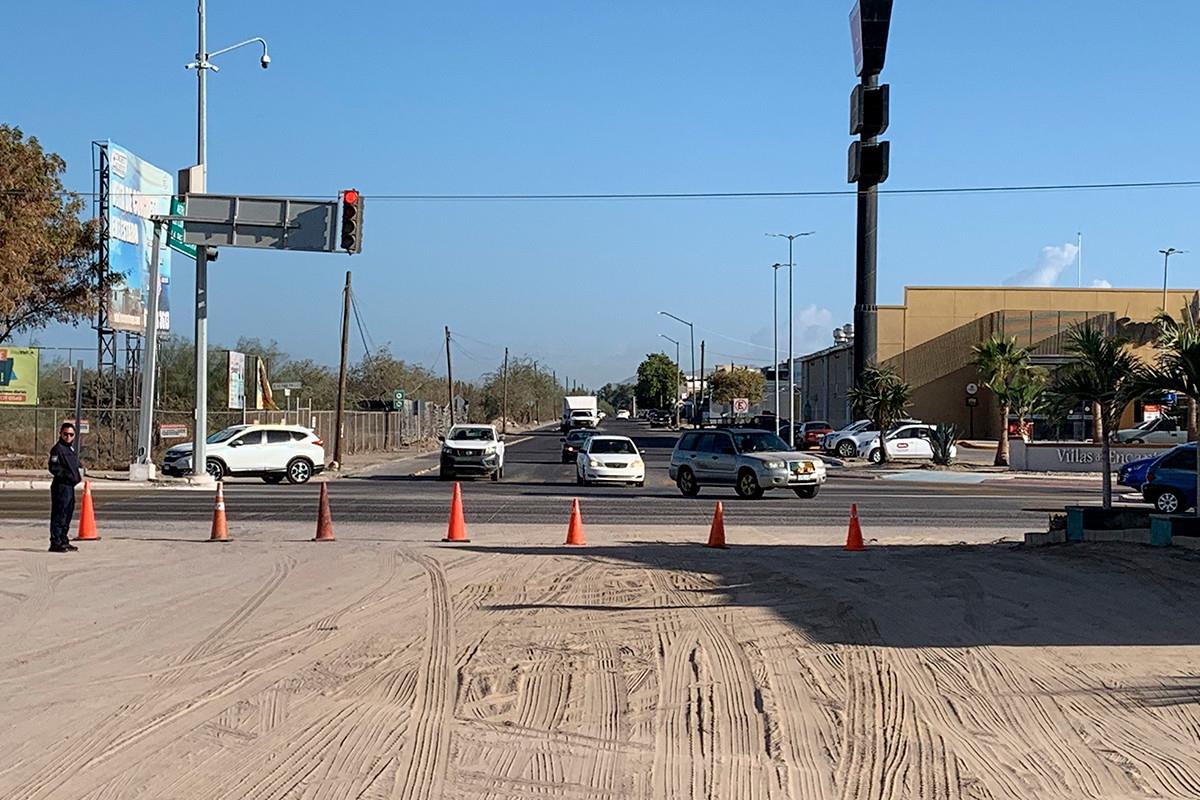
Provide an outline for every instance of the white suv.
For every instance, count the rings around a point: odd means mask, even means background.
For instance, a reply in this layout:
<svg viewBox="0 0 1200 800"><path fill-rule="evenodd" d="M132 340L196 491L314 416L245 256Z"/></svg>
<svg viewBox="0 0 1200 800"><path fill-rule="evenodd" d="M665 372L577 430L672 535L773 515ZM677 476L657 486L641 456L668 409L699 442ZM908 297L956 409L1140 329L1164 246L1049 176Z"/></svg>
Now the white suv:
<svg viewBox="0 0 1200 800"><path fill-rule="evenodd" d="M277 484L286 479L289 483L301 484L323 471L325 455L322 441L315 432L301 426L248 424L232 426L209 436L206 441L206 470L216 481L228 476L261 477L267 484ZM167 475L178 476L192 472L193 443L172 446L163 457L162 472Z"/></svg>

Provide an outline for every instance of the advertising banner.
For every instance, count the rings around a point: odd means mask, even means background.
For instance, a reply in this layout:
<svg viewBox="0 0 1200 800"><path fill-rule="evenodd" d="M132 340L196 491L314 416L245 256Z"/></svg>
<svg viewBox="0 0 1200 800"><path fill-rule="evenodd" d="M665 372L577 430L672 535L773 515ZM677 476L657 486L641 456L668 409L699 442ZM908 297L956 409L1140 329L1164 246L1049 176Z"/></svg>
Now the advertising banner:
<svg viewBox="0 0 1200 800"><path fill-rule="evenodd" d="M109 323L113 329L140 333L144 331L153 234L152 215L170 214L175 182L170 174L140 159L121 146L108 141L109 191L108 217L109 227L109 268L113 283L107 302ZM164 229L159 253L160 285L158 330L169 330L170 309L168 288L171 276L171 251L166 245L166 233Z"/></svg>
<svg viewBox="0 0 1200 800"><path fill-rule="evenodd" d="M0 345L0 405L37 405L38 401L39 352L36 348L17 348Z"/></svg>
<svg viewBox="0 0 1200 800"><path fill-rule="evenodd" d="M234 410L241 410L246 408L246 387L245 383L246 369L246 355L236 351L227 351L227 365L228 408Z"/></svg>

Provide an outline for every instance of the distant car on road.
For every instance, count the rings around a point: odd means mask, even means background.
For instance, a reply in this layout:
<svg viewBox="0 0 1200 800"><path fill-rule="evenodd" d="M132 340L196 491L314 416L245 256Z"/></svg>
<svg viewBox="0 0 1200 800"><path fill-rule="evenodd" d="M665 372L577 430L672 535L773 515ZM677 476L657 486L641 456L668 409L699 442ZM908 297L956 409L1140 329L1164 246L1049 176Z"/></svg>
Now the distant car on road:
<svg viewBox="0 0 1200 800"><path fill-rule="evenodd" d="M732 485L740 498L758 498L768 489L790 488L798 497L815 498L826 479L826 466L820 458L794 451L773 432L747 428L721 428L685 432L678 441L671 457L669 473L684 496L696 496L703 485Z"/></svg>
<svg viewBox="0 0 1200 800"><path fill-rule="evenodd" d="M1171 450L1152 465L1148 471L1146 481L1142 487L1143 499L1154 505L1157 511L1167 514L1181 513L1196 505L1196 480L1197 460L1195 443L1187 443Z"/></svg>
<svg viewBox="0 0 1200 800"><path fill-rule="evenodd" d="M561 455L562 464L574 462L579 452L590 437L596 434L595 429L581 428L571 430L566 436L559 439L562 444Z"/></svg>
<svg viewBox="0 0 1200 800"><path fill-rule="evenodd" d="M597 434L590 436L577 456L576 465L576 479L578 484L585 485L602 482L625 483L643 487L645 479L645 466L640 451L629 437Z"/></svg>
<svg viewBox="0 0 1200 800"><path fill-rule="evenodd" d="M477 425L465 424L452 426L445 436L439 437L442 442L439 477L444 480L462 475L490 477L493 482L503 477L505 454L504 440L493 425Z"/></svg>
<svg viewBox="0 0 1200 800"><path fill-rule="evenodd" d="M1182 443L1187 441L1187 425L1174 417L1162 416L1155 419L1145 421L1134 428L1117 431L1114 435L1114 439L1117 443L1140 444L1160 444Z"/></svg>
<svg viewBox="0 0 1200 800"><path fill-rule="evenodd" d="M230 426L206 438L206 472L217 481L229 476L259 477L268 484L277 484L286 479L289 483L302 484L325 469L323 442L315 432L302 426L288 425L247 424ZM180 476L192 472L193 442L170 447L163 458L162 471L165 475Z"/></svg>
<svg viewBox="0 0 1200 800"><path fill-rule="evenodd" d="M619 409L616 413L616 419L630 419L630 414L629 410L623 409Z"/></svg>

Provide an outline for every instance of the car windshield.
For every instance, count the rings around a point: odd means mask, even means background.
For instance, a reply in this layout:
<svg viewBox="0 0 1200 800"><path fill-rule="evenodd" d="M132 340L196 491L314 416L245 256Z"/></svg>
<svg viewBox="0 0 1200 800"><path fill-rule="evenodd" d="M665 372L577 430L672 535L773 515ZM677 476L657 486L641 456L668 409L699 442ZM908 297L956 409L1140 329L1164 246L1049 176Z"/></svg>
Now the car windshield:
<svg viewBox="0 0 1200 800"><path fill-rule="evenodd" d="M590 412L583 410L577 410L572 412L572 416L590 416Z"/></svg>
<svg viewBox="0 0 1200 800"><path fill-rule="evenodd" d="M589 452L593 454L637 454L636 448L631 441L618 439L604 439L600 438L591 442Z"/></svg>
<svg viewBox="0 0 1200 800"><path fill-rule="evenodd" d="M1144 431L1154 428L1159 423L1160 419L1158 418L1152 418L1144 421L1135 427L1135 430Z"/></svg>
<svg viewBox="0 0 1200 800"><path fill-rule="evenodd" d="M207 437L206 442L210 444L223 442L230 439L238 434L243 432L248 429L247 426L234 426L222 430Z"/></svg>
<svg viewBox="0 0 1200 800"><path fill-rule="evenodd" d="M455 428L451 432L448 438L455 441L492 441L494 438L491 428Z"/></svg>
<svg viewBox="0 0 1200 800"><path fill-rule="evenodd" d="M576 430L568 434L567 440L573 442L586 440L588 438L593 435L591 431Z"/></svg>
<svg viewBox="0 0 1200 800"><path fill-rule="evenodd" d="M735 433L734 438L736 447L740 453L771 452L790 450L789 446L773 433L765 432L758 432Z"/></svg>

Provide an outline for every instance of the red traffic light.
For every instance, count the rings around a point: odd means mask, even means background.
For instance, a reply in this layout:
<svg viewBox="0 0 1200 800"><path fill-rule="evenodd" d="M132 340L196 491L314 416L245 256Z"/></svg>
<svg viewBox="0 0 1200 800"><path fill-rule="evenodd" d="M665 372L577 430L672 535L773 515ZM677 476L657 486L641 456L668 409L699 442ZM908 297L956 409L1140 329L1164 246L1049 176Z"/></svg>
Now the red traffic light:
<svg viewBox="0 0 1200 800"><path fill-rule="evenodd" d="M359 196L359 192L354 189L348 189L343 192L343 202L351 205L357 203Z"/></svg>

